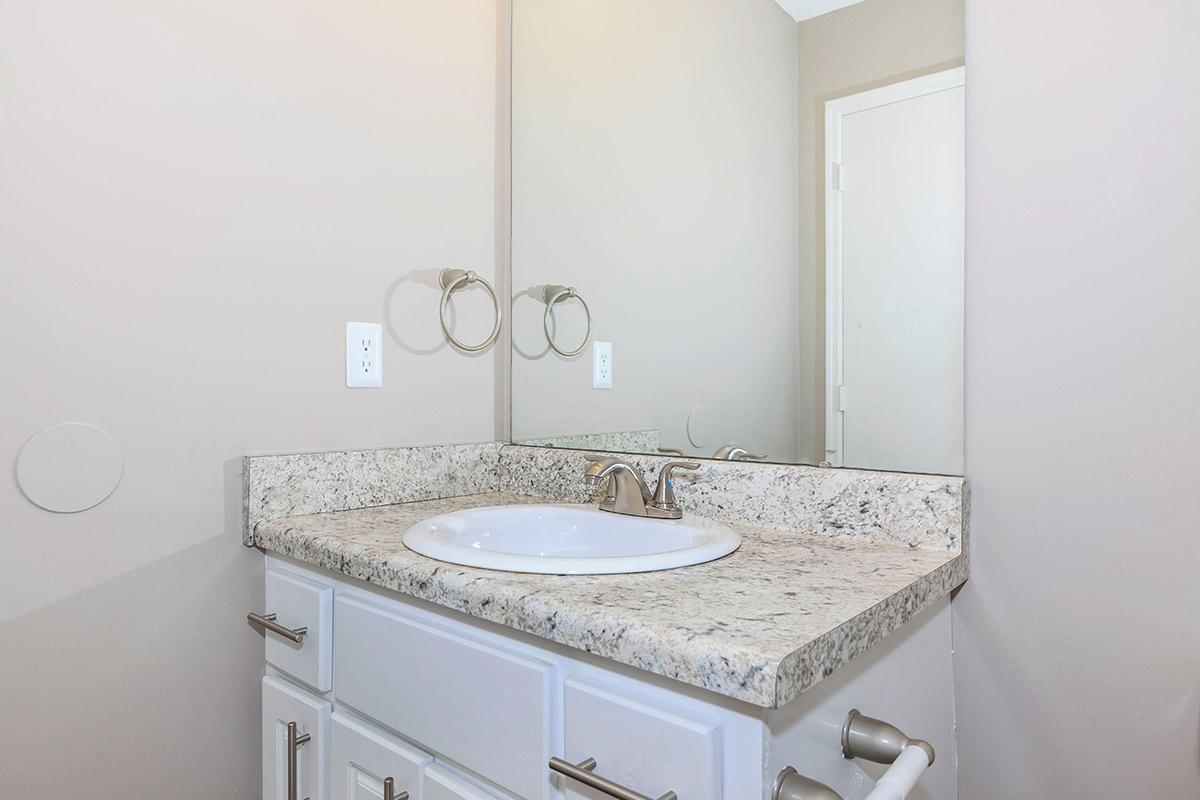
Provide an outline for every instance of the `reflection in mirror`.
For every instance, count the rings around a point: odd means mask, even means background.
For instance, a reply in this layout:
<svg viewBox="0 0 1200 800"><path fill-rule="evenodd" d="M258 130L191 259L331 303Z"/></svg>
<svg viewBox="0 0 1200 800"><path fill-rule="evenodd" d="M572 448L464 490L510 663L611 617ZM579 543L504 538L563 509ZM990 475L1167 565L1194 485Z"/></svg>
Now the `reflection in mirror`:
<svg viewBox="0 0 1200 800"><path fill-rule="evenodd" d="M582 448L958 474L962 471L963 335L963 0L512 0L512 434L514 441Z"/></svg>

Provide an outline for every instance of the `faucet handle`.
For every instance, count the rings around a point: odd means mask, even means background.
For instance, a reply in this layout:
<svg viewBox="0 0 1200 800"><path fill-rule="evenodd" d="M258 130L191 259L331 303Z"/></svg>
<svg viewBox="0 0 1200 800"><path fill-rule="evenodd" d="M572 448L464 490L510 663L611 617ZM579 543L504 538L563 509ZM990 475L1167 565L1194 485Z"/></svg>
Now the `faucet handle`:
<svg viewBox="0 0 1200 800"><path fill-rule="evenodd" d="M737 445L728 444L722 446L715 451L712 456L713 459L734 461L735 460L763 460L767 458L767 454L755 454L751 453L744 448Z"/></svg>
<svg viewBox="0 0 1200 800"><path fill-rule="evenodd" d="M654 498L650 505L658 509L674 511L678 510L674 494L672 477L675 469L696 470L700 468L700 463L689 461L671 461L661 466Z"/></svg>

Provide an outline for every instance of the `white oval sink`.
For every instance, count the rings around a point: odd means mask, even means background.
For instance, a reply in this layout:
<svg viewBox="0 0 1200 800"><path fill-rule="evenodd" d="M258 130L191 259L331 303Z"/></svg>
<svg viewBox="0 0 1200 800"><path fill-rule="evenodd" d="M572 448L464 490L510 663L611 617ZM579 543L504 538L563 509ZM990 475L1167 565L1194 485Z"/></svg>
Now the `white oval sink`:
<svg viewBox="0 0 1200 800"><path fill-rule="evenodd" d="M741 537L726 525L708 519L685 514L681 520L660 520L603 512L592 506L564 505L512 505L463 510L433 517L409 528L402 539L407 548L428 557L457 564L498 570L550 574L617 574L668 569L703 563L726 555L740 547Z"/></svg>

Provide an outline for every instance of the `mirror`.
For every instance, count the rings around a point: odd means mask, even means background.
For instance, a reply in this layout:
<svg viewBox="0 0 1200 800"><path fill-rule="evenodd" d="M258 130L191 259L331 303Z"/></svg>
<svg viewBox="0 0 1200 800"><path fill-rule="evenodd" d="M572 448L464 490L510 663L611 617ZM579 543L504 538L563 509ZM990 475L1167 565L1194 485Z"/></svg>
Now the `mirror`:
<svg viewBox="0 0 1200 800"><path fill-rule="evenodd" d="M963 380L964 140L963 0L512 0L512 440L568 447L952 474L962 474Z"/></svg>

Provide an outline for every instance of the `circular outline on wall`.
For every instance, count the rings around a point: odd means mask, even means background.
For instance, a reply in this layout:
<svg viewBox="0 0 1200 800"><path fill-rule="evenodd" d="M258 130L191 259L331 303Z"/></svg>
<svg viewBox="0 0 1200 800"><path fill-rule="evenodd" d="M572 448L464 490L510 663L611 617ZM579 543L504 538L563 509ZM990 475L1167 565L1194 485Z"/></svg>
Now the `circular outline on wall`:
<svg viewBox="0 0 1200 800"><path fill-rule="evenodd" d="M41 509L56 513L77 513L97 506L113 494L123 477L123 456L120 446L110 434L95 425L76 422L64 422L44 428L33 435L23 444L17 456L15 470L18 487L28 500Z"/></svg>

